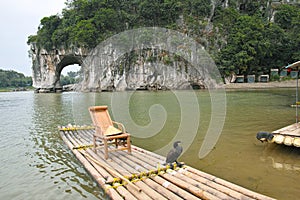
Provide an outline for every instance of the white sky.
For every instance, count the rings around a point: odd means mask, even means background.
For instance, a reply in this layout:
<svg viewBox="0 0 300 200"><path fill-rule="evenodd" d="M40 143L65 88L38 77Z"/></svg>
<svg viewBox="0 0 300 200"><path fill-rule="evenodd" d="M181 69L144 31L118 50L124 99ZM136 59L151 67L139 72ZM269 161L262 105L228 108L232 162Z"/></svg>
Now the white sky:
<svg viewBox="0 0 300 200"><path fill-rule="evenodd" d="M28 76L32 76L31 65L31 60L28 56L29 47L26 42L29 35L35 35L41 19L44 17L61 13L62 9L65 8L65 0L1 0L0 5L0 26L1 24L0 33L0 69L9 70L14 70L22 73Z"/></svg>

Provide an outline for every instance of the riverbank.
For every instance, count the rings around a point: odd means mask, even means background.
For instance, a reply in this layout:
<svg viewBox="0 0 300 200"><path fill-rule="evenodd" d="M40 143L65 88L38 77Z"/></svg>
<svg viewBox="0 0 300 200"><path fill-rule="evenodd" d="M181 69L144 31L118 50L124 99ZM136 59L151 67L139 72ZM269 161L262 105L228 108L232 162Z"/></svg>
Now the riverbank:
<svg viewBox="0 0 300 200"><path fill-rule="evenodd" d="M285 81L280 81L264 82L246 83L235 83L225 84L225 89L258 89L277 88L295 88L297 83L296 84L296 80L287 80ZM0 88L0 92L4 92L21 91L34 90L33 86L28 88L22 88L22 90L18 88ZM299 81L299 85L300 87L300 83Z"/></svg>
<svg viewBox="0 0 300 200"><path fill-rule="evenodd" d="M264 82L246 83L235 83L225 84L225 89L257 89L274 88L295 88L297 83L296 82L298 81L294 80L285 80L287 81L282 81Z"/></svg>
<svg viewBox="0 0 300 200"><path fill-rule="evenodd" d="M14 92L23 91L27 91L34 90L34 88L32 87L22 87L18 88L14 87L0 87L0 92Z"/></svg>

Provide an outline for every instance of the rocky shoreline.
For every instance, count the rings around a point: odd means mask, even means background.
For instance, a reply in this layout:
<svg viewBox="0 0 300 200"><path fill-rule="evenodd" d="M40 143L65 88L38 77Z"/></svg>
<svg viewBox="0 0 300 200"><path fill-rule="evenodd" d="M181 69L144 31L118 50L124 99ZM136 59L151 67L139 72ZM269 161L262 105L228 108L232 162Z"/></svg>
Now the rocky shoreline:
<svg viewBox="0 0 300 200"><path fill-rule="evenodd" d="M275 88L295 88L297 84L297 81L295 80L289 80L285 81L280 81L264 82L246 83L235 83L225 84L224 87L226 89L258 89ZM299 82L299 87L300 85L300 80Z"/></svg>

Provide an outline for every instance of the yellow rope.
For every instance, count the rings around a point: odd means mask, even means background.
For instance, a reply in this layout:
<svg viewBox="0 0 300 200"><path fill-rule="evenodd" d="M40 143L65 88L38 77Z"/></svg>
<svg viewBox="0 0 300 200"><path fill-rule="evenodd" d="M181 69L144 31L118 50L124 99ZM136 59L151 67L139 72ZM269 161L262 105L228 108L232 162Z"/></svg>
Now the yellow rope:
<svg viewBox="0 0 300 200"><path fill-rule="evenodd" d="M91 144L87 144L89 145L82 145L73 147L73 149L82 150L93 147L95 145Z"/></svg>
<svg viewBox="0 0 300 200"><path fill-rule="evenodd" d="M91 126L75 127L77 126L70 126L68 127L63 127L58 129L61 131L68 131L83 130L91 130L96 128L92 126Z"/></svg>
<svg viewBox="0 0 300 200"><path fill-rule="evenodd" d="M144 171L138 174L133 174L130 176L126 176L126 177L129 181L133 183L150 178L155 176L160 175L167 172L172 172L173 170L177 170L179 169L178 165L174 163L173 166L173 168L172 170L170 165L168 165L165 167L161 168L159 163L158 166L156 170L154 170ZM113 178L113 180L111 183L107 183L107 184L111 185L105 188L107 189L113 188L115 189L120 186L123 186L127 184L126 182L117 177L118 178ZM185 166L181 167L184 168L185 168Z"/></svg>

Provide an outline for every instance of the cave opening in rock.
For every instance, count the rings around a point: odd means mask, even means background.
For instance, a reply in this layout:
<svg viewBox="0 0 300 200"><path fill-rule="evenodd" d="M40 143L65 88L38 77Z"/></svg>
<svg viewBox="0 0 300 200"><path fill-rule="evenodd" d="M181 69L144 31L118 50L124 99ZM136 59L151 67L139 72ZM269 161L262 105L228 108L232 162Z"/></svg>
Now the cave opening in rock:
<svg viewBox="0 0 300 200"><path fill-rule="evenodd" d="M82 61L76 57L68 56L66 56L61 62L57 69L57 71L59 79L59 83L62 87L63 91L71 91L75 89L77 83L78 84L81 80L82 69L81 65Z"/></svg>

